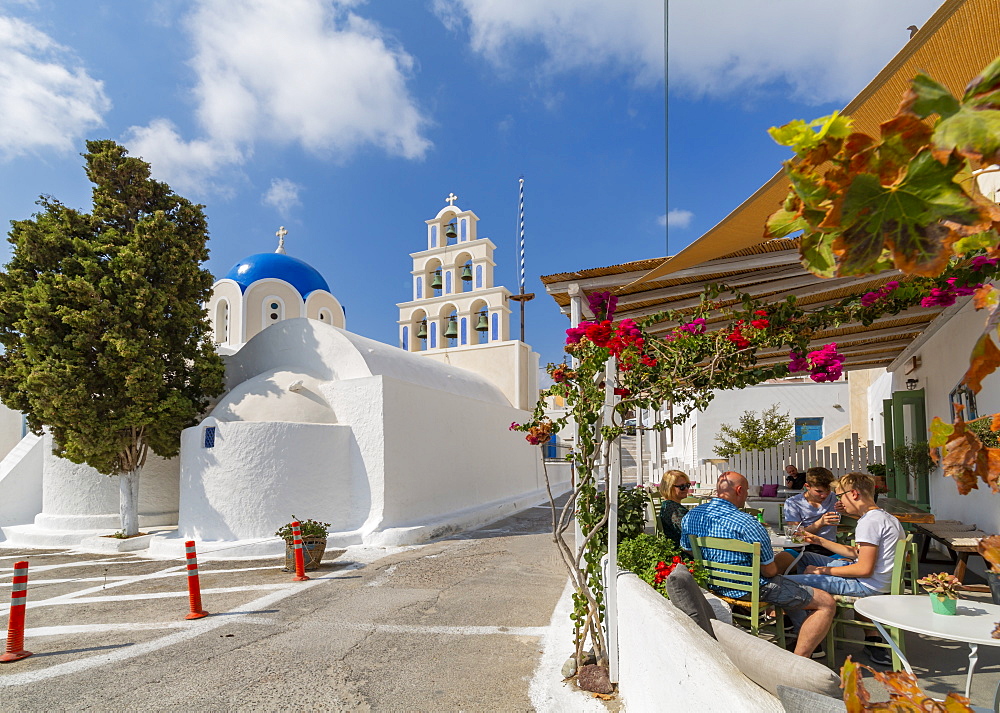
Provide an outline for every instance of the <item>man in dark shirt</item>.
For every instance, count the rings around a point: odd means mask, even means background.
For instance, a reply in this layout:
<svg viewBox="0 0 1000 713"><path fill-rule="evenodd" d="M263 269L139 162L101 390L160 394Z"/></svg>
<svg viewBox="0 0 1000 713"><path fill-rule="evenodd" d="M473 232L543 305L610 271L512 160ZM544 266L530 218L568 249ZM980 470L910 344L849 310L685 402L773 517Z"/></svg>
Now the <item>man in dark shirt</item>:
<svg viewBox="0 0 1000 713"><path fill-rule="evenodd" d="M786 475L787 473L785 481L786 488L800 490L805 486L806 474L804 473L798 472L796 466L790 464L785 467Z"/></svg>

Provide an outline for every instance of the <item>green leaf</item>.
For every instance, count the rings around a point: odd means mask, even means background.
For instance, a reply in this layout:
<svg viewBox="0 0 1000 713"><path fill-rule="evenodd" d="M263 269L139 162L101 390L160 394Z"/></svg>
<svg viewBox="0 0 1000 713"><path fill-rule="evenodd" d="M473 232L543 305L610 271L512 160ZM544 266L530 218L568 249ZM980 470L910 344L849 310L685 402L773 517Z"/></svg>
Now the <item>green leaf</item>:
<svg viewBox="0 0 1000 713"><path fill-rule="evenodd" d="M940 164L927 149L920 153L911 161L903 178L890 186L884 186L872 174L861 174L853 180L843 200L842 224L850 227L854 240L868 232L875 240L880 236L890 250L897 269L924 275L937 275L947 266L950 245L957 237L939 223L942 219L961 224L970 224L979 219L979 208L952 180L964 163L952 157L947 164ZM860 261L849 258L848 253L856 249L850 238L846 238L839 250L857 271ZM870 257L874 255L874 247L866 239L860 250Z"/></svg>
<svg viewBox="0 0 1000 713"><path fill-rule="evenodd" d="M918 74L912 81L910 90L904 98L904 107L922 119L936 113L943 118L947 118L960 110L960 103L948 89L924 74Z"/></svg>
<svg viewBox="0 0 1000 713"><path fill-rule="evenodd" d="M1000 98L997 97L1000 90L1000 56L986 67L982 73L970 81L963 96L963 102L973 107L980 108L1000 108Z"/></svg>
<svg viewBox="0 0 1000 713"><path fill-rule="evenodd" d="M940 156L956 150L967 158L992 162L1000 156L1000 109L980 109L963 107L959 112L944 120L936 127L933 136L934 145Z"/></svg>
<svg viewBox="0 0 1000 713"><path fill-rule="evenodd" d="M807 123L802 120L795 120L780 127L772 127L767 131L773 140L780 145L791 147L796 154L800 155L804 154L818 146L822 141L828 138L844 138L850 134L852 125L850 117L836 113Z"/></svg>
<svg viewBox="0 0 1000 713"><path fill-rule="evenodd" d="M772 238L784 238L796 232L808 229L809 224L798 211L790 211L781 209L770 216L767 222L766 229L766 236Z"/></svg>

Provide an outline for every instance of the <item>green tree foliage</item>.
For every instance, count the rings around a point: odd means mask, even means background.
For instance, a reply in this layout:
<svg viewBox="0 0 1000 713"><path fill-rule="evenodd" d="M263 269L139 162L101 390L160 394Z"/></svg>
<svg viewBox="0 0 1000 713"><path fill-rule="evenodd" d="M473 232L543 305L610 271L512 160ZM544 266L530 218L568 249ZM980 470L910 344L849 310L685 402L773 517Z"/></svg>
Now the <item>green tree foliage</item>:
<svg viewBox="0 0 1000 713"><path fill-rule="evenodd" d="M781 413L778 404L774 404L757 415L755 411L744 411L739 420L739 426L727 424L722 425L715 439L720 443L713 450L721 457L729 457L744 451L764 450L778 445L790 439L794 431L793 422L788 413Z"/></svg>
<svg viewBox="0 0 1000 713"><path fill-rule="evenodd" d="M214 278L200 266L207 258L207 223L201 207L173 193L167 184L150 179L150 166L111 140L87 142L85 173L94 185L92 213L70 209L51 197L40 197L41 210L28 220L13 221L9 237L14 256L0 275L0 340L6 352L0 356L0 401L26 414L28 427L38 435L45 426L52 432L55 453L74 462L87 464L104 474L121 476L123 530L130 536L138 531L138 478L149 449L164 458L178 455L180 430L196 423L211 397L222 392L224 368L210 340L210 327L204 307Z"/></svg>

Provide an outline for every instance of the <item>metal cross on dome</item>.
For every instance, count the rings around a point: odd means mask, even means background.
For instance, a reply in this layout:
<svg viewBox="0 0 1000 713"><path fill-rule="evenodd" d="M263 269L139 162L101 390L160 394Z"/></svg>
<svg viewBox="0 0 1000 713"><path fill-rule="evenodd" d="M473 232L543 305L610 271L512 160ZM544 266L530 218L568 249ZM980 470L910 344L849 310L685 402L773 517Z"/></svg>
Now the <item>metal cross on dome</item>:
<svg viewBox="0 0 1000 713"><path fill-rule="evenodd" d="M452 192L450 192L448 197L444 200L449 203L450 206L454 204L454 203L458 198L459 197Z"/></svg>
<svg viewBox="0 0 1000 713"><path fill-rule="evenodd" d="M279 237L279 243L275 253L285 254L284 243L284 238L288 231L283 227L285 226L280 226L278 231L274 234Z"/></svg>

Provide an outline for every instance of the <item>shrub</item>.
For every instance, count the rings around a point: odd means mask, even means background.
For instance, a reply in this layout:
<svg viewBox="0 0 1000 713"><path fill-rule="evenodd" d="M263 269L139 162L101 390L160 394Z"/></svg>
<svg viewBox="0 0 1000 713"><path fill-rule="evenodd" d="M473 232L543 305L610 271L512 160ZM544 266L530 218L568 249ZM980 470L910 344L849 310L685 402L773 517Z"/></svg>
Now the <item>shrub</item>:
<svg viewBox="0 0 1000 713"><path fill-rule="evenodd" d="M646 534L641 534L636 537L621 541L618 547L618 564L620 568L630 570L660 592L665 594L665 587L662 582L657 581L657 565L662 563L669 569L673 563L675 557L680 557L680 564L693 570L692 574L700 586L706 587L708 580L707 573L691 559L685 556L672 541Z"/></svg>

